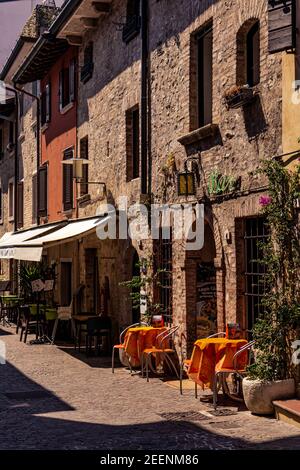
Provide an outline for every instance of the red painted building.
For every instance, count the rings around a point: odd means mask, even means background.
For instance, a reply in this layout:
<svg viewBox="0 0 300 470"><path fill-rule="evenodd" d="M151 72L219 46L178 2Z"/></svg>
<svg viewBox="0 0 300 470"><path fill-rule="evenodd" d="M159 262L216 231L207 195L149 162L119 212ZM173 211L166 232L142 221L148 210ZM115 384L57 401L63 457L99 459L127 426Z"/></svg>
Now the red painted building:
<svg viewBox="0 0 300 470"><path fill-rule="evenodd" d="M70 46L65 53L57 60L41 81L41 159L40 182L42 183L47 176L47 185L40 184L40 216L50 222L72 216L74 211L76 198L73 190L72 165L63 165L62 161L75 156L77 152L76 145L76 114L77 110L76 91L77 49Z"/></svg>

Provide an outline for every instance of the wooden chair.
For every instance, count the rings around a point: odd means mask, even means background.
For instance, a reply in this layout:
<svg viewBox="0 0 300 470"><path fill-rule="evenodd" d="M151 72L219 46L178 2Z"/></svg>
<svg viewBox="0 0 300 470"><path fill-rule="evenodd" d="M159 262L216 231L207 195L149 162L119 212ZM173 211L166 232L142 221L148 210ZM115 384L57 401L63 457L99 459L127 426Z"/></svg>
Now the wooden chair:
<svg viewBox="0 0 300 470"><path fill-rule="evenodd" d="M130 325L124 329L122 331L119 337L119 344L114 345L112 351L112 373L114 373L114 369L115 353L116 350L123 351L125 350L125 345L124 341L126 333L130 328L141 326L149 326L148 323L144 322L138 322L140 323L135 323L131 325ZM132 368L130 362L131 361L128 361L130 369L131 373L132 372Z"/></svg>
<svg viewBox="0 0 300 470"><path fill-rule="evenodd" d="M31 320L30 308L28 307L20 307L20 314L19 327L21 331L20 334L20 341L22 341L23 337L23 333L24 335L24 343L26 343L28 333L36 332L37 326L37 321L35 320Z"/></svg>
<svg viewBox="0 0 300 470"><path fill-rule="evenodd" d="M86 355L88 356L92 349L92 340L96 338L96 346L99 353L100 349L100 339L106 337L110 348L111 344L111 328L112 330L111 319L107 316L101 316L97 318L92 318L88 319L87 323L86 338Z"/></svg>
<svg viewBox="0 0 300 470"><path fill-rule="evenodd" d="M142 370L142 377L144 374L144 361L145 365L147 382L149 382L149 367L154 373L156 372L153 368L151 364L151 360L152 356L160 355L163 363L166 362L171 369L173 369L177 377L180 378L176 367L171 357L176 354L176 350L172 347L170 347L170 342L173 343L175 335L180 326L174 326L169 328L165 331L157 336L156 341L157 346L143 350L142 353L142 362L141 366Z"/></svg>

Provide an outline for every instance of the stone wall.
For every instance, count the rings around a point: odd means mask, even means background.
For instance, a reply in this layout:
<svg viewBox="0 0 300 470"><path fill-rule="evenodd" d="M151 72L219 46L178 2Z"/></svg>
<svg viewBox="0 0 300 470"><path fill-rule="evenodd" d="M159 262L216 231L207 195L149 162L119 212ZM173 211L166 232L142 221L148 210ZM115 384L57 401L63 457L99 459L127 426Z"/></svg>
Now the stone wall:
<svg viewBox="0 0 300 470"><path fill-rule="evenodd" d="M150 2L150 69L149 74L151 109L152 189L154 202L189 202L205 201L206 217L213 230L216 248L215 258L218 304L218 328L223 331L226 321L240 319L244 325L243 299L237 273L243 263L242 253L236 241L242 234L237 232L236 218L259 214L258 197L265 183L255 173L261 159L270 157L281 152L281 54L268 55L267 2L263 0L233 0L224 2L209 0L203 2L154 0ZM97 30L89 32L84 38L79 61L82 65L84 47L92 40L94 44L94 74L86 84L79 83L78 138L89 136L89 181L106 181L107 195L97 186L90 186L91 201L81 205L79 216L95 214L97 206L103 201L115 202L120 195L126 195L130 201L139 200L140 180L126 181L126 111L140 102L140 36L125 45L115 24L125 15L125 3L117 0L111 14L100 21ZM191 45L192 37L207 21L213 19L213 124L218 125L215 137L185 147L177 140L191 131L191 100L195 99L193 95L195 59ZM237 82L237 35L245 23L249 24L256 19L260 21L260 83L256 86L257 97L251 106L239 109L227 110L223 94ZM194 286L195 282L195 259L186 255L183 242L175 242L173 252L173 300L174 322L179 323L194 337L195 310ZM177 198L176 171L182 170L187 156L196 156L199 173L196 198ZM233 198L214 200L208 196L208 186L211 174L216 170L223 175L241 178L240 193ZM102 270L114 278L114 263L104 262ZM114 244L102 244L102 256L109 256ZM121 319L128 314L128 306L122 304L118 313ZM137 248L140 256L150 257L151 249ZM123 253L119 253L118 267L122 266ZM226 241L225 233L230 233L230 242ZM176 163L168 167L169 160ZM240 267L236 261L238 252ZM121 295L116 283L116 292Z"/></svg>

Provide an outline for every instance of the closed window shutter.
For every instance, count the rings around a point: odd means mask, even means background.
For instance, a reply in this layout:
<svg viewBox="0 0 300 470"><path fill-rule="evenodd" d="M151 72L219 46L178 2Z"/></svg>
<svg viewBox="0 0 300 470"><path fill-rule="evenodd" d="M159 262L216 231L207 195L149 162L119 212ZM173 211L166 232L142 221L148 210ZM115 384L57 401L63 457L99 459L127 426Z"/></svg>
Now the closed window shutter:
<svg viewBox="0 0 300 470"><path fill-rule="evenodd" d="M51 118L51 86L50 81L46 86L45 91L46 95L45 100L45 114L46 114L45 118L47 123L50 122Z"/></svg>
<svg viewBox="0 0 300 470"><path fill-rule="evenodd" d="M269 53L275 53L280 51L293 49L295 47L296 31L296 23L295 19L296 13L295 0L269 0L268 5L269 38Z"/></svg>
<svg viewBox="0 0 300 470"><path fill-rule="evenodd" d="M72 59L69 66L69 101L71 102L75 101L75 59Z"/></svg>
<svg viewBox="0 0 300 470"><path fill-rule="evenodd" d="M70 164L63 164L63 210L66 211L71 210L73 207L73 166ZM64 160L67 160L73 157L73 149L69 149L65 151L64 156Z"/></svg>
<svg viewBox="0 0 300 470"><path fill-rule="evenodd" d="M2 220L2 188L0 188L0 220Z"/></svg>
<svg viewBox="0 0 300 470"><path fill-rule="evenodd" d="M59 74L59 108L62 109L63 107L63 70L61 70Z"/></svg>
<svg viewBox="0 0 300 470"><path fill-rule="evenodd" d="M32 222L34 225L37 221L37 174L34 174L32 178Z"/></svg>
<svg viewBox="0 0 300 470"><path fill-rule="evenodd" d="M44 166L39 168L38 179L39 177L39 198L38 200L39 214L42 218L43 217L47 216L47 166Z"/></svg>
<svg viewBox="0 0 300 470"><path fill-rule="evenodd" d="M17 189L17 222L18 228L19 228L23 227L24 213L24 202L23 204L24 198L24 187L23 182L18 182Z"/></svg>
<svg viewBox="0 0 300 470"><path fill-rule="evenodd" d="M88 194L88 164L84 164L83 167L83 176L82 181L80 185L80 195L82 196ZM87 159L88 159L88 137L87 137L80 140L80 158Z"/></svg>

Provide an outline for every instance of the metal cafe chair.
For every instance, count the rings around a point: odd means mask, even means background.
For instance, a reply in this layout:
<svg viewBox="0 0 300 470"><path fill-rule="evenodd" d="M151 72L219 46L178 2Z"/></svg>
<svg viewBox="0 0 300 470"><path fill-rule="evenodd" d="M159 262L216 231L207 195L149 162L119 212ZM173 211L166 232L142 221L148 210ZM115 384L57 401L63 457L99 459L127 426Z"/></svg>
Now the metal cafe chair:
<svg viewBox="0 0 300 470"><path fill-rule="evenodd" d="M183 389L182 385L183 379L183 374L188 372L189 367L191 363L191 359L183 359L183 355L181 350L180 372L180 392L181 396L183 393ZM223 332L219 332L206 337L206 339L222 336L225 337L227 333ZM195 397L197 400L198 396L198 386L196 381L195 383ZM183 336L186 340L186 336L182 332L181 339L181 343L182 345L182 340Z"/></svg>
<svg viewBox="0 0 300 470"><path fill-rule="evenodd" d="M174 326L169 328L165 331L161 333L157 336L156 341L157 347L149 348L142 351L142 365L141 363L142 377L144 374L144 367L145 365L147 382L149 382L149 367L154 373L156 372L153 368L151 364L151 360L152 356L160 355L164 364L165 361L171 369L173 369L177 377L179 378L179 374L171 356L176 354L175 348L169 346L171 341L173 344L174 337L176 333L180 326Z"/></svg>
<svg viewBox="0 0 300 470"><path fill-rule="evenodd" d="M125 345L124 341L126 333L130 328L141 326L149 326L149 324L145 322L138 322L140 323L135 323L129 326L122 330L119 337L119 344L114 345L112 351L112 373L114 373L115 351L117 350L121 351L125 351ZM128 362L130 369L131 374L132 372L132 367L130 363L130 361L128 358Z"/></svg>
<svg viewBox="0 0 300 470"><path fill-rule="evenodd" d="M251 356L250 352L255 344L254 340L242 346L234 355L233 358L233 368L224 368L219 370L215 372L213 387L213 405L215 410L217 408L218 386L219 378L223 379L221 382L221 386L223 387L223 391L230 397L236 399L234 400L243 401L237 397L233 397L228 390L228 386L225 379L227 375L231 373L236 375L242 379L246 374L246 367L239 368L238 363L238 357L244 353L247 353L247 361L245 361L245 365L250 364Z"/></svg>
<svg viewBox="0 0 300 470"><path fill-rule="evenodd" d="M20 341L22 341L23 337L23 333L24 335L24 343L26 343L28 333L36 332L38 327L37 324L36 320L31 320L31 316L30 309L28 306L22 306L24 307L20 307L20 318L19 322L20 334Z"/></svg>

